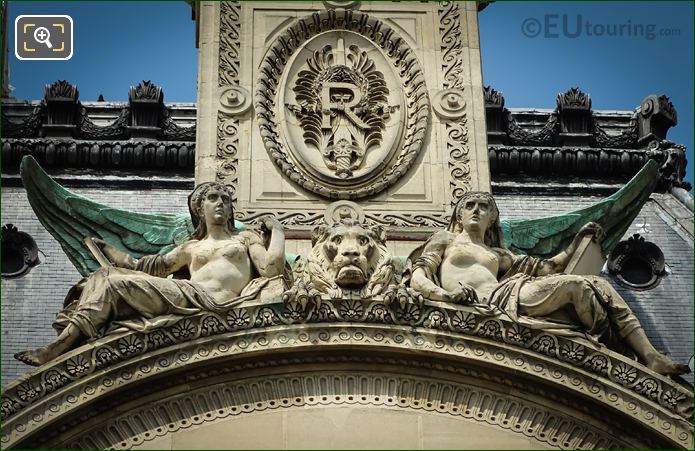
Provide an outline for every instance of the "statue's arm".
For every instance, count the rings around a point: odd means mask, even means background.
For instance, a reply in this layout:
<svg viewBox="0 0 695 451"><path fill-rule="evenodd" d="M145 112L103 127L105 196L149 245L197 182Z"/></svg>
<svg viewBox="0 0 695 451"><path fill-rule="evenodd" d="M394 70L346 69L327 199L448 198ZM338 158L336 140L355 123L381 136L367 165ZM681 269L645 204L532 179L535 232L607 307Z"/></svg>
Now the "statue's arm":
<svg viewBox="0 0 695 451"><path fill-rule="evenodd" d="M164 277L176 271L189 263L190 259L190 241L178 246L167 253L162 255L149 255L138 259L120 250L97 238L93 238L93 242L98 245L104 254L115 266L128 269L141 271L155 276Z"/></svg>
<svg viewBox="0 0 695 451"><path fill-rule="evenodd" d="M284 231L281 224L273 218L264 218L263 223L264 227L268 229L271 235L270 242L267 249L264 246L260 239L256 238L250 240L248 248L251 259L261 276L268 277L273 277L282 274L284 269L285 241Z"/></svg>
<svg viewBox="0 0 695 451"><path fill-rule="evenodd" d="M437 232L426 244L421 256L414 263L414 268L410 283L412 288L430 300L446 302L450 300L450 294L444 289L438 285L428 276L428 272L433 273L437 271L450 240L447 232ZM426 270L425 265L433 266ZM423 264L423 259L428 262Z"/></svg>
<svg viewBox="0 0 695 451"><path fill-rule="evenodd" d="M582 227L576 235L571 243L566 249L550 259L543 260L539 266L537 273L535 275L541 276L563 272L576 251L582 239L587 235L591 235L594 241L599 242L603 235L603 230L600 225L594 222L589 222Z"/></svg>

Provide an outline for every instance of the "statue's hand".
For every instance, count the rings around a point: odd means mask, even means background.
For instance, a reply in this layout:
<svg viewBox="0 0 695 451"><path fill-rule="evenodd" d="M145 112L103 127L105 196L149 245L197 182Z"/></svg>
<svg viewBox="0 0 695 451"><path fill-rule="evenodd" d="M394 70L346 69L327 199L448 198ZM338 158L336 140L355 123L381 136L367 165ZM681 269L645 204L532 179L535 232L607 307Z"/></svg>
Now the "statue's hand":
<svg viewBox="0 0 695 451"><path fill-rule="evenodd" d="M102 249L107 245L108 245L105 241L99 238L95 237L91 237L92 242L97 245L100 249Z"/></svg>
<svg viewBox="0 0 695 451"><path fill-rule="evenodd" d="M460 286L456 289L451 291L446 294L447 301L454 303L467 304L476 303L478 300L477 294L474 288L462 282L459 282Z"/></svg>
<svg viewBox="0 0 695 451"><path fill-rule="evenodd" d="M582 227L577 234L577 238L583 238L584 236L591 235L594 242L600 242L604 236L604 232L602 227L597 223L593 222L589 222Z"/></svg>
<svg viewBox="0 0 695 451"><path fill-rule="evenodd" d="M92 240L101 250L104 255L112 262L114 266L130 269L133 269L134 266L133 259L131 256L100 239L93 236Z"/></svg>
<svg viewBox="0 0 695 451"><path fill-rule="evenodd" d="M279 231L283 231L283 227L280 222L273 217L264 217L261 222L261 227L271 232L275 231L275 230Z"/></svg>

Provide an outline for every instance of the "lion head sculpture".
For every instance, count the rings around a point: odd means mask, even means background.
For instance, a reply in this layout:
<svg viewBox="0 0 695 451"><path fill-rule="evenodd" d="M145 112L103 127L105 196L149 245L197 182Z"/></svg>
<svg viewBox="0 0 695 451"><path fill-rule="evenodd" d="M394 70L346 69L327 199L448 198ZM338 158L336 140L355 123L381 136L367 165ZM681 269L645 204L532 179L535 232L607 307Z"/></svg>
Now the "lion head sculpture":
<svg viewBox="0 0 695 451"><path fill-rule="evenodd" d="M302 297L301 291L307 296L318 301L321 296L327 295L336 298L354 295L365 297L381 295L387 288L395 283L395 271L393 262L385 244L385 233L381 227L372 227L350 218L337 221L330 225L318 225L312 232L312 251L301 268L296 281L297 291L296 296Z"/></svg>

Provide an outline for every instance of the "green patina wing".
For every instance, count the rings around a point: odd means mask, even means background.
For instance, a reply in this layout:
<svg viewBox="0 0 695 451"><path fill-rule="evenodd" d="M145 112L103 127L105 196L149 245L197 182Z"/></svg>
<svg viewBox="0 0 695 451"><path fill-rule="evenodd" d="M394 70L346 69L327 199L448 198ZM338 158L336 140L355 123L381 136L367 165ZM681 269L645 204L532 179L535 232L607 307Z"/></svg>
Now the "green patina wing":
<svg viewBox="0 0 695 451"><path fill-rule="evenodd" d="M96 237L137 258L148 254L165 253L189 239L193 229L189 213L142 213L109 207L67 190L46 174L32 156L25 156L22 161L20 171L29 202L41 223L59 243L70 260L82 275L87 275L101 267L83 241L88 236ZM243 224L236 222L237 228L244 229Z"/></svg>
<svg viewBox="0 0 695 451"><path fill-rule="evenodd" d="M568 246L578 231L588 222L597 222L603 227L605 235L601 245L604 252L608 253L616 246L651 194L658 181L658 164L653 160L649 160L641 170L622 188L611 196L584 208L556 216L527 220L501 220L503 238L505 245L514 252L540 257L552 257Z"/></svg>

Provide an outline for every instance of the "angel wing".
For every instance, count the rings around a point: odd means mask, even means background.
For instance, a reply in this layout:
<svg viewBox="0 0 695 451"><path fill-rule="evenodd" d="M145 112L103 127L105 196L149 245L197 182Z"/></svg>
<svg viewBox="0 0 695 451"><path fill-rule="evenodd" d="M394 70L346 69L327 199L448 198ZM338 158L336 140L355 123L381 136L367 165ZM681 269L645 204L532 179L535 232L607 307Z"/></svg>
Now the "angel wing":
<svg viewBox="0 0 695 451"><path fill-rule="evenodd" d="M658 181L658 164L653 160L648 160L644 167L622 188L611 196L584 208L556 216L527 220L501 220L503 238L505 245L514 252L540 257L550 257L558 253L568 245L582 226L589 222L597 222L602 226L605 234L601 245L604 252L609 253L618 243L653 191Z"/></svg>
<svg viewBox="0 0 695 451"><path fill-rule="evenodd" d="M644 167L622 188L611 196L582 209L555 216L536 219L509 220L501 219L502 235L505 246L514 252L539 257L552 257L566 248L582 226L591 221L599 223L603 227L605 235L601 244L603 252L608 253L616 246L653 191L658 181L658 164L653 160L648 160ZM410 253L407 259L411 265L422 253L426 243L423 243Z"/></svg>
<svg viewBox="0 0 695 451"><path fill-rule="evenodd" d="M90 251L84 241L87 236L98 237L119 249L137 258L148 254L165 253L182 243L188 240L193 230L192 222L188 213L142 213L109 207L67 190L46 174L33 157L25 155L20 166L20 172L29 202L42 225L57 240L72 263L83 276L99 269L100 265ZM244 225L236 222L237 229L245 229Z"/></svg>

